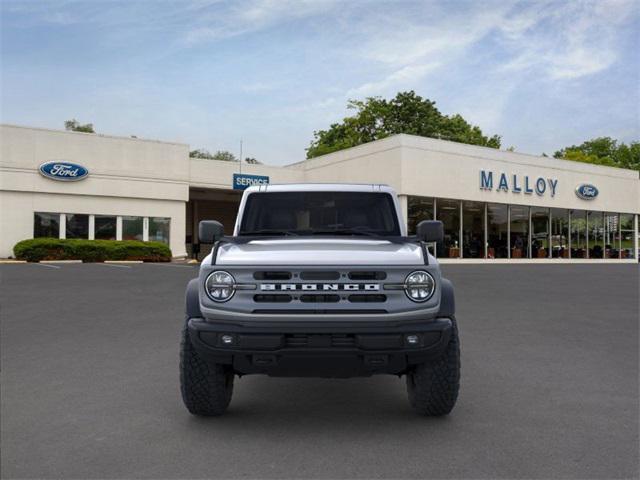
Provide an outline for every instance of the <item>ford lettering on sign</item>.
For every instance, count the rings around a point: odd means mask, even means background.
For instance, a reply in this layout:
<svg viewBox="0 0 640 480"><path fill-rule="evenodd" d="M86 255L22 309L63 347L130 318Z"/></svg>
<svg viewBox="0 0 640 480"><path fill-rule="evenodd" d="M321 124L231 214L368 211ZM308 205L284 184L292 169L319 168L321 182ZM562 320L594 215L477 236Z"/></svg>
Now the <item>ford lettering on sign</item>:
<svg viewBox="0 0 640 480"><path fill-rule="evenodd" d="M589 184L582 184L576 187L576 195L580 198L586 200L592 200L596 198L599 192L597 188L593 185Z"/></svg>
<svg viewBox="0 0 640 480"><path fill-rule="evenodd" d="M71 162L61 161L51 161L40 165L39 170L42 175L53 180L64 181L78 181L87 177L89 173L85 167Z"/></svg>
<svg viewBox="0 0 640 480"><path fill-rule="evenodd" d="M244 190L250 186L259 185L267 185L269 182L269 176L254 175L235 173L233 175L233 190Z"/></svg>

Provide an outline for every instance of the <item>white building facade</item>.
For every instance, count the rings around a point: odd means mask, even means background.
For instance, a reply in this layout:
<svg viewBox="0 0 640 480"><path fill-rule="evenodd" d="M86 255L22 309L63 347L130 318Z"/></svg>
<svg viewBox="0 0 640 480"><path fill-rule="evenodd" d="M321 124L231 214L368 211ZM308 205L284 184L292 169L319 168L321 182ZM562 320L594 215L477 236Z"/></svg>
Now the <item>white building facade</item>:
<svg viewBox="0 0 640 480"><path fill-rule="evenodd" d="M398 191L410 234L421 219L440 219L445 225L445 242L433 252L447 261L526 262L638 262L638 215L640 211L640 172L504 151L402 134L283 167L252 165L191 158L186 144L4 125L0 126L0 259L13 256L12 247L20 240L37 237L156 240L168 243L175 258L204 253L209 246L198 243L197 224L202 219L219 219L231 233L243 187L257 183L341 182L348 183L385 183Z"/></svg>

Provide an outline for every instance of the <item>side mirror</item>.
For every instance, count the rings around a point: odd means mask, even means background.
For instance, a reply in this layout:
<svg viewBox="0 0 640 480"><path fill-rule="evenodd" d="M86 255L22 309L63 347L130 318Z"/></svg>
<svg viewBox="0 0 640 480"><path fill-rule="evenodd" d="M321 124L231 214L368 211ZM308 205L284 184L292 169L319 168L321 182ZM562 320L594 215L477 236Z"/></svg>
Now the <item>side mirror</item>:
<svg viewBox="0 0 640 480"><path fill-rule="evenodd" d="M210 244L214 243L221 238L224 234L224 227L220 222L211 220L204 220L199 222L199 226L198 233L200 243Z"/></svg>
<svg viewBox="0 0 640 480"><path fill-rule="evenodd" d="M418 223L416 230L416 235L418 239L424 242L430 243L434 242L438 243L442 243L444 238L443 223L440 221L425 220Z"/></svg>

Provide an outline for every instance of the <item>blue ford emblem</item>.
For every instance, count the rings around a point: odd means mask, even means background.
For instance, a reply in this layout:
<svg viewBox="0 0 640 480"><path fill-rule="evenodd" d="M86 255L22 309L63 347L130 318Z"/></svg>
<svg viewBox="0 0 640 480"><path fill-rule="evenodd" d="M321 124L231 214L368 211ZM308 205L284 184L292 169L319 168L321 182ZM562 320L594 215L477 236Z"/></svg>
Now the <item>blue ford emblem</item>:
<svg viewBox="0 0 640 480"><path fill-rule="evenodd" d="M88 170L82 166L71 162L61 161L51 161L40 165L39 170L42 175L55 180L64 181L76 181L81 180L88 176Z"/></svg>
<svg viewBox="0 0 640 480"><path fill-rule="evenodd" d="M581 184L576 189L576 195L581 198L585 200L591 200L597 197L598 193L599 193L598 189L594 186L590 184Z"/></svg>

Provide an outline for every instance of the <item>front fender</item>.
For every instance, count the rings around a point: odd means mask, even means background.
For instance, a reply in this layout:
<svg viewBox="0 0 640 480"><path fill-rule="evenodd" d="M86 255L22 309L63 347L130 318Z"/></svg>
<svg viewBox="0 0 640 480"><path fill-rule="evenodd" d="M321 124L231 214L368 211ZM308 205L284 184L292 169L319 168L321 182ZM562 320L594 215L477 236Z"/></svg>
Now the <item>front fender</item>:
<svg viewBox="0 0 640 480"><path fill-rule="evenodd" d="M190 280L187 286L185 294L186 314L188 318L201 318L202 314L200 309L199 298L198 284L199 278L195 278Z"/></svg>
<svg viewBox="0 0 640 480"><path fill-rule="evenodd" d="M452 283L449 279L442 278L441 283L441 295L440 308L438 316L443 317L453 317L455 314L455 299L454 288Z"/></svg>

